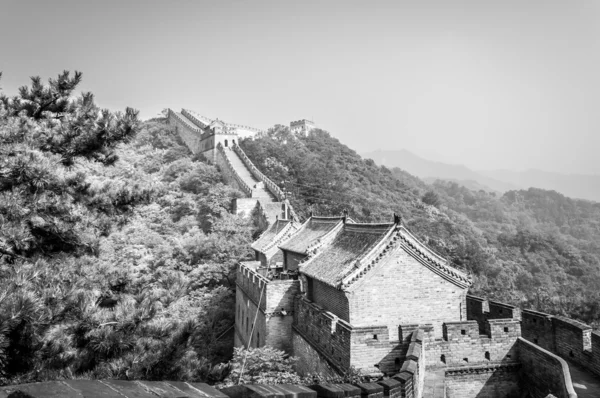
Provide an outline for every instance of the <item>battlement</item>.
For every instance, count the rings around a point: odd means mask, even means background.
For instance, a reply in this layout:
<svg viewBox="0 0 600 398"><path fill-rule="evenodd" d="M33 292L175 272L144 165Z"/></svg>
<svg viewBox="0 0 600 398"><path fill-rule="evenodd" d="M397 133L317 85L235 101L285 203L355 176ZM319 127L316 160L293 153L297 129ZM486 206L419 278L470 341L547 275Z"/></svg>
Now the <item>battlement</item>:
<svg viewBox="0 0 600 398"><path fill-rule="evenodd" d="M185 127L197 133L201 133L202 132L200 128L192 123L192 121L186 118L185 115L180 114L170 109L168 109L168 116L167 116L169 120L175 119L181 123L185 125Z"/></svg>
<svg viewBox="0 0 600 398"><path fill-rule="evenodd" d="M266 314L270 315L284 313L291 314L294 307L294 296L299 293L300 287L300 281L293 279L276 279L270 280L266 277L267 269L260 267L260 262L255 261L253 262L242 262L238 267L236 279L236 284L245 294L252 301Z"/></svg>
<svg viewBox="0 0 600 398"><path fill-rule="evenodd" d="M296 332L305 340L339 372L342 372L350 367L350 362L351 342L353 330L352 326L318 305L302 297L298 296L295 301L295 314L293 327Z"/></svg>
<svg viewBox="0 0 600 398"><path fill-rule="evenodd" d="M447 322L443 324L443 339L434 339L433 327L424 328L424 342L428 360L427 366L430 368L470 366L474 364L507 363L518 361L518 351L516 347L516 341L521 335L520 321L513 319L489 319L484 321L484 333L480 333L480 324L474 320L455 322Z"/></svg>
<svg viewBox="0 0 600 398"><path fill-rule="evenodd" d="M423 329L416 329L411 333L409 345L405 355L405 359L399 371L393 378L401 383L401 388L405 397L418 397L422 395L426 366L425 362L424 339L424 333Z"/></svg>
<svg viewBox="0 0 600 398"><path fill-rule="evenodd" d="M314 122L307 119L301 119L299 120L290 122L291 127L292 126L295 126L307 124L315 125Z"/></svg>
<svg viewBox="0 0 600 398"><path fill-rule="evenodd" d="M218 154L217 163L222 169L226 167L226 170L222 170L227 178L229 177L229 179L233 178L238 187L247 197L251 198L253 195L253 190L236 171L222 145L219 143L217 147Z"/></svg>
<svg viewBox="0 0 600 398"><path fill-rule="evenodd" d="M316 128L316 127L315 123L309 120L305 119L300 119L302 120L292 121L290 124L290 131L295 134L301 133L306 134L307 134L312 130Z"/></svg>
<svg viewBox="0 0 600 398"><path fill-rule="evenodd" d="M532 310L522 310L522 337L527 340L545 349L582 366L595 374L600 376L600 333L593 331L591 326L575 320L559 316L555 316Z"/></svg>
<svg viewBox="0 0 600 398"><path fill-rule="evenodd" d="M268 191L272 193L278 201L281 201L286 203L289 213L289 218L297 222L299 219L286 197L285 193L272 181L261 172L258 169L247 156L243 150L238 146L239 145L234 144L232 146L233 149L251 173L257 180L261 181L268 190Z"/></svg>
<svg viewBox="0 0 600 398"><path fill-rule="evenodd" d="M195 114L188 110L184 109L182 109L181 113L187 118L189 119L201 129L205 129L209 126L212 121L211 119L200 116ZM200 119L202 118L203 120Z"/></svg>

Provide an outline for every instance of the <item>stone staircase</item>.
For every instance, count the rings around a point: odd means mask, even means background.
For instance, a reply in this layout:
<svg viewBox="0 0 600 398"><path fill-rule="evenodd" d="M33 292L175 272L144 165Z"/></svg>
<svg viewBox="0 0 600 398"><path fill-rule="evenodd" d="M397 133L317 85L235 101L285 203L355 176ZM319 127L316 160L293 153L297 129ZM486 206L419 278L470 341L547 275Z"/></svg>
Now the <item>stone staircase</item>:
<svg viewBox="0 0 600 398"><path fill-rule="evenodd" d="M251 190L251 198L260 198L273 202L278 201L275 197L266 187L264 183L255 177L236 152L230 147L224 149L223 153L229 161L229 163L235 172L239 177Z"/></svg>

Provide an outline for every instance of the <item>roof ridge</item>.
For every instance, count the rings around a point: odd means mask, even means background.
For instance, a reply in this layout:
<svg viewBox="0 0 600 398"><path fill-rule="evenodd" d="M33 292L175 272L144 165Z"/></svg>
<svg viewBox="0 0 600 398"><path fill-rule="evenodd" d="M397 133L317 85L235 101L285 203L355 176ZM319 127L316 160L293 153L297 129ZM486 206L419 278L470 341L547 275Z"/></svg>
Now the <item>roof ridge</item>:
<svg viewBox="0 0 600 398"><path fill-rule="evenodd" d="M456 269L434 261L427 257L422 253L411 247L408 243L404 245L405 250L418 261L440 276L449 281L462 287L469 287L472 283L472 279L468 276L466 276Z"/></svg>
<svg viewBox="0 0 600 398"><path fill-rule="evenodd" d="M348 227L352 227L358 229L366 229L385 228L390 228L396 224L392 223L348 223L346 224Z"/></svg>
<svg viewBox="0 0 600 398"><path fill-rule="evenodd" d="M379 262L388 253L397 246L403 244L408 253L431 270L446 279L462 287L467 287L472 284L472 280L470 276L447 264L447 260L433 252L425 245L413 236L404 226L396 227L382 239L380 243L371 250L372 251L354 263L359 265L354 271L342 279L340 287L347 288L359 279ZM418 250L423 247L427 250ZM382 243L387 240L387 244Z"/></svg>
<svg viewBox="0 0 600 398"><path fill-rule="evenodd" d="M433 263L437 265L449 274L454 276L455 272L457 274L456 277L462 280L466 280L471 281L471 278L465 273L449 265L449 261L445 258L436 253L431 249L421 242L410 233L405 227L401 227L401 231L405 234L401 234L401 238L407 242L412 249L414 245L414 250L419 254L423 256L428 260ZM423 248L425 249L423 253L418 248ZM408 236L409 239L405 238Z"/></svg>
<svg viewBox="0 0 600 398"><path fill-rule="evenodd" d="M341 287L348 287L357 280L378 263L381 258L392 248L396 245L397 237L399 233L399 228L392 227L379 242L375 245L363 256L355 261L354 263L357 267L342 279L340 283Z"/></svg>
<svg viewBox="0 0 600 398"><path fill-rule="evenodd" d="M343 222L338 224L332 229L325 234L318 238L313 242L307 246L307 250L306 251L310 257L315 257L312 255L316 254L316 251L324 245L333 241L339 234L344 228L345 224Z"/></svg>
<svg viewBox="0 0 600 398"><path fill-rule="evenodd" d="M289 231L290 230L294 228L295 223L292 221L288 223L275 235L275 236L273 240L263 248L263 251L266 251L270 249L284 239Z"/></svg>

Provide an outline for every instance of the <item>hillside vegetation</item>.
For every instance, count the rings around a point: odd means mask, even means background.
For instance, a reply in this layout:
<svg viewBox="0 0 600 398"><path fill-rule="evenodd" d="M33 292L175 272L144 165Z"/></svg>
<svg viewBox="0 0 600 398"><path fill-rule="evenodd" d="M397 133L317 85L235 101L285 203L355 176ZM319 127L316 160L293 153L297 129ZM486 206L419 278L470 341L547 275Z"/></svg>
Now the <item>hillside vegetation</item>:
<svg viewBox="0 0 600 398"><path fill-rule="evenodd" d="M224 363L232 356L232 337L228 330L234 321L234 264L248 256L253 229L247 222L229 213L231 201L241 193L224 184L218 169L194 158L162 119L140 123L134 110L113 114L95 107L91 93L74 99L70 96L82 77L65 73L45 86L37 77L14 98L0 97L0 384L77 377L102 378L193 380L221 380L228 370Z"/></svg>
<svg viewBox="0 0 600 398"><path fill-rule="evenodd" d="M429 185L399 169L390 170L385 167L378 167L371 159L364 159L324 131L314 130L307 136L291 134L286 126L277 126L259 138L245 140L240 144L259 169L290 192L291 200L298 212L305 216L311 211L321 215L340 214L345 208L355 220L366 222L391 222L393 212L400 212L406 225L426 243L452 261L454 265L472 272L475 282L470 292L522 306L577 318L589 323L597 323L600 318L599 296L600 288L600 204L567 198L555 192L536 189L524 191L510 191L501 196L481 191L472 191L451 182L439 182Z"/></svg>

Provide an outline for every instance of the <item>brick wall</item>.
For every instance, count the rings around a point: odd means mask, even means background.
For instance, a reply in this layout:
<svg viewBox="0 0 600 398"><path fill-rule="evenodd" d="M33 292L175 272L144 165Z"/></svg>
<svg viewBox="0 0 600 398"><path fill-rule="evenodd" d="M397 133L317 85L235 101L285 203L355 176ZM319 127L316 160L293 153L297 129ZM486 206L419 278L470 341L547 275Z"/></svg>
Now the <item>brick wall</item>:
<svg viewBox="0 0 600 398"><path fill-rule="evenodd" d="M479 335L479 324L475 321L454 322L443 324L443 339L437 339L431 332L425 333L425 349L427 360L427 366L432 369L443 367L468 367L479 364L508 363L518 362L518 352L516 342L521 334L519 320L500 319L485 321L485 335Z"/></svg>
<svg viewBox="0 0 600 398"><path fill-rule="evenodd" d="M267 323L265 315L263 311L257 311L258 308L256 304L243 290L238 288L236 291L236 306L235 333L238 343L245 347L258 347L265 344L267 332ZM254 332L251 331L254 324Z"/></svg>
<svg viewBox="0 0 600 398"><path fill-rule="evenodd" d="M227 183L245 194L249 197L252 195L252 190L248 186L244 186L237 180L235 172L225 158L225 155L219 150L215 150L214 161L218 167L220 172ZM250 198L246 200L236 201L234 212L239 215L241 211L247 211L251 205L252 209L257 206L256 205L257 200Z"/></svg>
<svg viewBox="0 0 600 398"><path fill-rule="evenodd" d="M337 376L338 372L331 365L324 356L302 337L297 331L293 330L292 335L292 342L294 355L297 359L295 366L295 370L302 376L306 376L310 374L320 374L326 377L331 376Z"/></svg>
<svg viewBox="0 0 600 398"><path fill-rule="evenodd" d="M174 127L176 131L181 138L189 149L194 153L198 153L200 149L199 145L200 141L200 136L199 132L195 132L188 126L177 118L172 112L169 112L168 120L170 125Z"/></svg>
<svg viewBox="0 0 600 398"><path fill-rule="evenodd" d="M425 375L426 371L424 345L423 344L424 334L423 329L417 329L412 332L410 336L410 342L406 353L406 357L398 373L393 378L401 382L402 397L421 397L423 391Z"/></svg>
<svg viewBox="0 0 600 398"><path fill-rule="evenodd" d="M350 315L349 322L354 326L386 325L390 331L390 340L398 340L396 333L400 324L406 324L410 323L421 324L432 323L438 338L442 336L442 323L447 322L466 320L466 290L459 287L433 272L412 257L399 247L396 251L352 286L349 293Z"/></svg>
<svg viewBox="0 0 600 398"><path fill-rule="evenodd" d="M445 374L446 398L518 398L522 397L520 383L519 366L515 365L493 365L491 366L483 365L466 369L461 368L455 369L448 369Z"/></svg>
<svg viewBox="0 0 600 398"><path fill-rule="evenodd" d="M553 317L552 321L554 332L555 346L555 350L558 355L583 365L587 365L591 358L592 345L591 344L591 338L592 328L588 325L563 317Z"/></svg>
<svg viewBox="0 0 600 398"><path fill-rule="evenodd" d="M489 301L485 299L471 295L467 295L466 299L467 317L468 320L474 320L478 322L481 334L485 333L485 321L492 319L521 319L521 312L519 308L508 304L501 303L494 301Z"/></svg>
<svg viewBox="0 0 600 398"><path fill-rule="evenodd" d="M298 295L295 302L294 330L308 342L317 351L332 364L334 368L341 369L347 369L350 367L351 339L352 328L349 324L312 302ZM294 355L299 356L303 354L294 351Z"/></svg>
<svg viewBox="0 0 600 398"><path fill-rule="evenodd" d="M294 298L300 291L300 282L297 280L271 280L267 286L267 302L265 311L269 313L277 312L278 313L284 310L290 315L294 310Z"/></svg>
<svg viewBox="0 0 600 398"><path fill-rule="evenodd" d="M267 287L266 286L269 282L267 279L251 269L243 265L238 265L236 277L237 290L242 290L248 298L256 303L257 306L260 301L260 307L264 312L266 308L266 302L264 295L262 301L260 298L263 287L266 292Z"/></svg>
<svg viewBox="0 0 600 398"><path fill-rule="evenodd" d="M553 326L552 321L552 316L544 313L531 310L522 310L522 337L545 349L553 352L555 351Z"/></svg>
<svg viewBox="0 0 600 398"><path fill-rule="evenodd" d="M390 334L387 326L373 326L371 327L353 327L351 335L351 364L366 374L377 374L379 373L390 374L398 373L405 356L407 345L403 345L398 341L390 341L389 336Z"/></svg>
<svg viewBox="0 0 600 398"><path fill-rule="evenodd" d="M282 350L290 355L293 354L292 334L293 314L284 315L278 314L267 316L267 325L265 346L266 345Z"/></svg>
<svg viewBox="0 0 600 398"><path fill-rule="evenodd" d="M260 310L257 317L255 329L250 346L252 347L268 345L291 354L292 350L291 336L294 310L294 298L300 289L300 282L296 280L275 280L269 281L250 268L239 264L236 282L237 286L236 293L236 320L235 324L236 336L236 346L248 344L256 311L260 302Z"/></svg>
<svg viewBox="0 0 600 398"><path fill-rule="evenodd" d="M522 313L522 338L543 348L580 365L599 376L600 374L600 333L592 331L591 327L581 322L558 316L553 316L543 313L525 309Z"/></svg>
<svg viewBox="0 0 600 398"><path fill-rule="evenodd" d="M308 295L312 301L326 310L331 312L341 319L348 322L350 317L349 310L349 301L345 292L323 283L315 279L309 278L307 276L307 289L311 290Z"/></svg>
<svg viewBox="0 0 600 398"><path fill-rule="evenodd" d="M567 363L562 359L556 355L522 338L518 341L522 371L521 373L522 381L521 385L530 393L533 398L542 398L550 394L560 398L576 398L577 396L573 388L569 370Z"/></svg>

